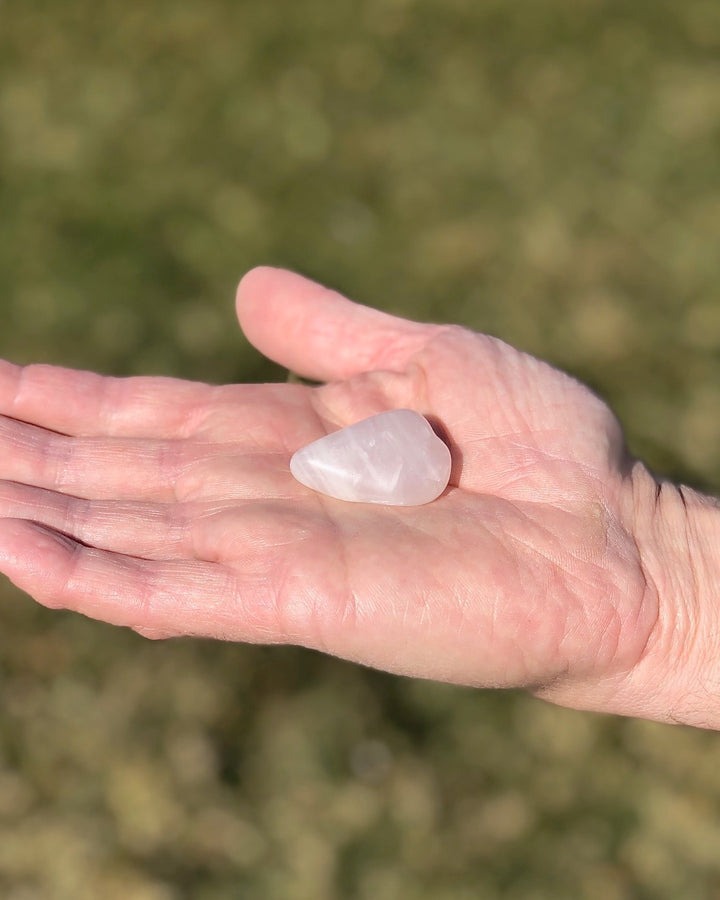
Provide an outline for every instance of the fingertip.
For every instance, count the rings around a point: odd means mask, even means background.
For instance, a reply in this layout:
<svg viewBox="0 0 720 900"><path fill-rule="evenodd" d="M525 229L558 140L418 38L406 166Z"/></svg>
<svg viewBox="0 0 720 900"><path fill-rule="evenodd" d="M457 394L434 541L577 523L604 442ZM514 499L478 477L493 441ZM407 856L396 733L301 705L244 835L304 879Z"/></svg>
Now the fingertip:
<svg viewBox="0 0 720 900"><path fill-rule="evenodd" d="M243 333L250 343L263 354L275 359L272 351L274 326L279 314L274 310L276 298L282 293L298 286L291 283L305 280L286 270L270 266L257 266L248 271L239 282L236 294L236 311L239 323Z"/></svg>
<svg viewBox="0 0 720 900"><path fill-rule="evenodd" d="M242 310L249 304L253 304L259 295L264 293L265 286L284 270L269 266L260 265L252 268L242 277L238 285L236 296L236 300L238 311Z"/></svg>
<svg viewBox="0 0 720 900"><path fill-rule="evenodd" d="M51 574L62 568L71 557L76 542L63 535L38 523L22 519L4 518L0 520L0 570L16 587L32 596L42 605L53 608L60 605L54 601L53 592L44 592L43 587L50 579Z"/></svg>
<svg viewBox="0 0 720 900"><path fill-rule="evenodd" d="M276 267L261 265L250 269L241 279L236 290L236 308L239 321L244 332L248 336L248 329L252 330L255 323L277 294L283 291L297 290L304 284L308 283L307 279L288 270Z"/></svg>
<svg viewBox="0 0 720 900"><path fill-rule="evenodd" d="M41 559L57 552L58 548L66 548L74 544L71 539L39 523L23 519L9 518L0 518L0 563L17 564L36 558Z"/></svg>
<svg viewBox="0 0 720 900"><path fill-rule="evenodd" d="M339 302L341 306L354 307L352 303L335 292L312 280L289 270L268 266L258 266L247 272L238 285L236 300L237 315L242 331L251 344L268 358L301 374L312 374L305 371L306 349L316 342L317 335L324 333L328 307L332 308Z"/></svg>

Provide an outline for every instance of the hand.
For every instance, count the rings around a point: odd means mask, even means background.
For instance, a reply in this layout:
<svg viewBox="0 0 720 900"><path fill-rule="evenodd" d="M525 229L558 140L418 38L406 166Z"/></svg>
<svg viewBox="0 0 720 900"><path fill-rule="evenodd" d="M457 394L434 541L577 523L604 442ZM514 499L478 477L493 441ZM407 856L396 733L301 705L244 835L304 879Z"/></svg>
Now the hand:
<svg viewBox="0 0 720 900"><path fill-rule="evenodd" d="M0 570L45 606L69 609L155 637L189 634L241 641L299 644L390 671L472 685L525 686L566 705L664 717L663 703L641 702L668 662L657 583L650 579L636 535L636 483L617 422L606 406L582 384L497 340L456 327L416 324L356 304L294 274L258 268L244 278L238 292L238 315L246 335L261 352L302 375L325 382L320 388L291 384L211 386L159 378L114 379L49 367L0 367ZM287 466L292 451L334 429L394 406L415 408L438 426L451 446L454 467L449 488L438 500L421 508L399 508L345 503L315 494L294 481Z"/></svg>

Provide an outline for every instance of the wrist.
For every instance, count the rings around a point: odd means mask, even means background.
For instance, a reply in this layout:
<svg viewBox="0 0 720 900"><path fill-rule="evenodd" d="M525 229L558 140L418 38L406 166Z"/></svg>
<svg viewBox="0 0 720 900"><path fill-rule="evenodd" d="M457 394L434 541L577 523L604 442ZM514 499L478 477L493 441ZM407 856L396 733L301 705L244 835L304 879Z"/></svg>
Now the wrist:
<svg viewBox="0 0 720 900"><path fill-rule="evenodd" d="M632 470L632 532L636 542L646 584L646 602L656 606L657 617L643 653L628 679L640 715L703 727L720 729L720 502L688 488L657 480L639 463Z"/></svg>

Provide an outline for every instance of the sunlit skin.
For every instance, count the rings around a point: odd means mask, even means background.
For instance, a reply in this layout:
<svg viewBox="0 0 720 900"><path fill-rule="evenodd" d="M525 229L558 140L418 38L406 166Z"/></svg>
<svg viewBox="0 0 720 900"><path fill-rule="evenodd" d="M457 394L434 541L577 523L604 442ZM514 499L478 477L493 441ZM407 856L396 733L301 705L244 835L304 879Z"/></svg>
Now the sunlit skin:
<svg viewBox="0 0 720 900"><path fill-rule="evenodd" d="M628 458L618 423L604 403L577 381L496 339L453 326L417 324L356 304L296 274L262 267L247 274L238 289L237 308L241 329L261 353L322 385L282 384L213 386L163 378L117 379L51 367L0 365L0 571L44 606L73 610L154 637L196 635L234 641L298 644L389 671L477 686L523 686L564 705L708 724L698 712L683 711L682 696L696 686L698 663L683 669L687 641L704 626L693 606L698 598L663 576L662 541L683 565L690 556L655 515L671 521L686 504L677 489L664 493L642 467ZM412 408L427 416L452 449L453 469L449 487L439 499L422 507L404 508L348 503L318 495L293 480L288 467L292 452L322 435L385 409Z"/></svg>

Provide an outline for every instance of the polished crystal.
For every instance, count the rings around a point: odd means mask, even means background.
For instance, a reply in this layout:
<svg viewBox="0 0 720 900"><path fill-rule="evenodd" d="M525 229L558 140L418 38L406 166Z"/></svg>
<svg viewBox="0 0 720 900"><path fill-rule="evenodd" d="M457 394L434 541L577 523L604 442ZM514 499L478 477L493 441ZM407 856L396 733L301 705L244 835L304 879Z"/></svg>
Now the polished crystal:
<svg viewBox="0 0 720 900"><path fill-rule="evenodd" d="M331 433L298 450L291 459L290 468L294 477L304 485L314 490L340 500L403 506L421 505L436 499L445 490L450 476L451 458L449 448L435 433L426 419L417 412L407 409L397 409L380 413Z"/></svg>

